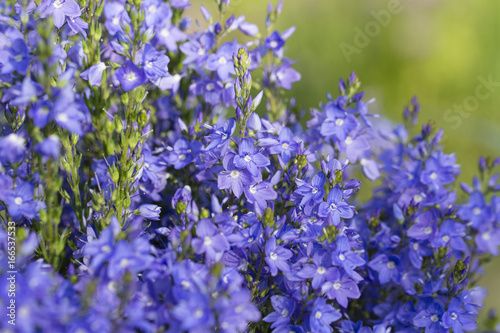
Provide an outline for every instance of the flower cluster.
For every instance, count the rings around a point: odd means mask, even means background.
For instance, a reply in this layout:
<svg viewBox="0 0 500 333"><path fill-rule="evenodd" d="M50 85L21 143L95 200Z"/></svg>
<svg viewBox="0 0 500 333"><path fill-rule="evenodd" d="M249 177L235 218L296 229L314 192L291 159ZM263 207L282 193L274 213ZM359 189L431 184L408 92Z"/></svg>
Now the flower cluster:
<svg viewBox="0 0 500 333"><path fill-rule="evenodd" d="M500 160L479 159L479 176L469 185L456 183L461 170L453 154L444 154L440 142L443 133L430 123L418 127L419 102L413 98L404 111L404 124L395 126L370 113L356 74L339 82L339 97L328 94L326 101L306 114L286 92L301 77L285 54L285 46L296 29L274 30L283 5L268 5L264 32L241 16L227 16L230 0L215 0L216 16L203 6L200 11L205 22L194 22L186 13L190 0L87 0L22 0L1 2L0 49L0 101L4 112L0 142L0 285L7 289L9 222L16 222L17 262L16 327L2 319L2 331L37 332L334 332L460 332L477 330L477 318L485 293L477 284L483 265L500 247L500 203L497 167ZM11 301L7 292L0 293L0 307L5 308ZM487 324L492 331L497 323L493 314Z"/></svg>

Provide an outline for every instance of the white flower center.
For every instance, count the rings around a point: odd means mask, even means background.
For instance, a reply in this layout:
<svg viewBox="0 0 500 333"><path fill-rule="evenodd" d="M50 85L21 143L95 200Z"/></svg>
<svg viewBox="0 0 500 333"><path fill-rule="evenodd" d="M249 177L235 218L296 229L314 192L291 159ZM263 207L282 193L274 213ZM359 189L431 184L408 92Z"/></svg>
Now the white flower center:
<svg viewBox="0 0 500 333"><path fill-rule="evenodd" d="M238 178L240 174L240 172L236 170L232 171L231 170L230 176L234 179Z"/></svg>
<svg viewBox="0 0 500 333"><path fill-rule="evenodd" d="M439 320L438 316L436 315L432 315L431 317L431 321L436 322Z"/></svg>
<svg viewBox="0 0 500 333"><path fill-rule="evenodd" d="M454 312L453 312L450 317L451 317L452 320L456 320L458 317L456 313Z"/></svg>
<svg viewBox="0 0 500 333"><path fill-rule="evenodd" d="M340 118L336 120L335 123L337 126L342 126L344 122L344 120Z"/></svg>
<svg viewBox="0 0 500 333"><path fill-rule="evenodd" d="M200 48L197 53L201 56L205 54L205 50L201 48Z"/></svg>
<svg viewBox="0 0 500 333"><path fill-rule="evenodd" d="M166 38L167 37L171 34L170 33L168 29L167 28L163 28L160 32L161 36Z"/></svg>
<svg viewBox="0 0 500 333"><path fill-rule="evenodd" d="M288 150L289 148L289 144L288 143L284 143L283 142L282 147L284 150Z"/></svg>
<svg viewBox="0 0 500 333"><path fill-rule="evenodd" d="M344 261L345 259L345 255L341 253L340 252L339 256L338 256L341 261Z"/></svg>
<svg viewBox="0 0 500 333"><path fill-rule="evenodd" d="M270 44L271 49L272 48L276 48L278 46L278 42L276 41L271 41Z"/></svg>
<svg viewBox="0 0 500 333"><path fill-rule="evenodd" d="M438 175L434 172L432 172L430 176L431 180L436 180L438 177Z"/></svg>
<svg viewBox="0 0 500 333"><path fill-rule="evenodd" d="M473 214L476 216L481 214L482 212L481 208L477 207L473 209Z"/></svg>
<svg viewBox="0 0 500 333"><path fill-rule="evenodd" d="M490 233L488 232L482 234L482 238L485 240L489 240L491 237Z"/></svg>
<svg viewBox="0 0 500 333"><path fill-rule="evenodd" d="M152 5L148 7L148 11L151 13L155 13L157 11L157 7L154 5Z"/></svg>
<svg viewBox="0 0 500 333"><path fill-rule="evenodd" d="M148 61L145 62L145 67L150 68L154 67L153 66L152 62Z"/></svg>
<svg viewBox="0 0 500 333"><path fill-rule="evenodd" d="M129 73L125 74L125 79L131 82L135 81L137 79L137 75L133 72L131 73Z"/></svg>
<svg viewBox="0 0 500 333"><path fill-rule="evenodd" d="M250 155L246 155L244 158L244 161L248 163L248 162L252 161L252 159Z"/></svg>
<svg viewBox="0 0 500 333"><path fill-rule="evenodd" d="M254 194L258 191L257 190L255 186L251 186L249 189L250 193Z"/></svg>
<svg viewBox="0 0 500 333"><path fill-rule="evenodd" d="M58 0L57 0L53 2L53 6L58 9L62 7L64 1Z"/></svg>
<svg viewBox="0 0 500 333"><path fill-rule="evenodd" d="M312 194L316 194L319 190L315 187L313 187L312 192Z"/></svg>
<svg viewBox="0 0 500 333"><path fill-rule="evenodd" d="M211 91L214 90L214 86L215 87L213 83L210 83L206 85L206 89L207 91Z"/></svg>
<svg viewBox="0 0 500 333"><path fill-rule="evenodd" d="M181 161L185 160L186 156L185 154L180 154L179 157L180 162Z"/></svg>
<svg viewBox="0 0 500 333"><path fill-rule="evenodd" d="M16 62L20 62L23 58L24 57L23 54L19 54L14 57L14 58Z"/></svg>
<svg viewBox="0 0 500 333"><path fill-rule="evenodd" d="M7 136L7 141L11 144L17 147L21 147L24 146L25 141L22 137L17 135L13 133L12 133Z"/></svg>
<svg viewBox="0 0 500 333"><path fill-rule="evenodd" d="M341 286L341 283L339 282L335 282L333 286L335 290L339 290Z"/></svg>
<svg viewBox="0 0 500 333"><path fill-rule="evenodd" d="M443 242L447 243L450 239L448 235L446 235L442 237Z"/></svg>
<svg viewBox="0 0 500 333"><path fill-rule="evenodd" d="M277 260L278 257L276 252L271 252L270 255L270 259L275 260Z"/></svg>
<svg viewBox="0 0 500 333"><path fill-rule="evenodd" d="M63 123L68 121L69 119L67 115L63 113L61 114L60 114L56 117L59 122L63 122Z"/></svg>
<svg viewBox="0 0 500 333"><path fill-rule="evenodd" d="M331 211L332 210L336 210L337 208L336 204L332 203L330 206Z"/></svg>
<svg viewBox="0 0 500 333"><path fill-rule="evenodd" d="M413 248L415 251L419 249L419 244L418 243L414 243L413 246Z"/></svg>
<svg viewBox="0 0 500 333"><path fill-rule="evenodd" d="M227 62L226 58L224 57L220 57L218 61L220 65L225 65Z"/></svg>
<svg viewBox="0 0 500 333"><path fill-rule="evenodd" d="M351 137L349 135L345 140L345 144L348 145L352 144L353 141Z"/></svg>
<svg viewBox="0 0 500 333"><path fill-rule="evenodd" d="M115 16L114 18L113 16L112 22L114 25L118 25L120 20L119 21L119 17Z"/></svg>
<svg viewBox="0 0 500 333"><path fill-rule="evenodd" d="M286 309L285 308L282 312L282 315L283 317L287 317L289 313L290 312Z"/></svg>
<svg viewBox="0 0 500 333"><path fill-rule="evenodd" d="M205 246L209 246L212 242L212 239L210 237L206 236L204 239L204 244Z"/></svg>
<svg viewBox="0 0 500 333"><path fill-rule="evenodd" d="M203 316L203 311L201 309L197 309L199 310L196 310L194 314L195 318L199 319L200 318Z"/></svg>
<svg viewBox="0 0 500 333"><path fill-rule="evenodd" d="M427 227L424 229L424 233L428 235L432 233L432 229L431 227Z"/></svg>
<svg viewBox="0 0 500 333"><path fill-rule="evenodd" d="M321 266L317 268L317 273L321 275L323 275L326 271L327 270L323 267Z"/></svg>
<svg viewBox="0 0 500 333"><path fill-rule="evenodd" d="M423 199L422 195L418 194L414 195L413 199L415 203L420 203Z"/></svg>
<svg viewBox="0 0 500 333"><path fill-rule="evenodd" d="M102 245L101 251L105 253L109 253L111 249L109 245L104 245L103 247Z"/></svg>
<svg viewBox="0 0 500 333"><path fill-rule="evenodd" d="M129 266L129 260L125 258L123 258L122 260L121 258L120 265L121 267L126 268Z"/></svg>
<svg viewBox="0 0 500 333"><path fill-rule="evenodd" d="M322 317L322 313L320 311L316 311L315 316L316 319L320 319Z"/></svg>
<svg viewBox="0 0 500 333"><path fill-rule="evenodd" d="M388 267L386 268L393 269L395 268L395 263L393 261L389 261L386 266Z"/></svg>
<svg viewBox="0 0 500 333"><path fill-rule="evenodd" d="M16 197L14 201L16 205L21 205L23 203L23 199L20 197Z"/></svg>
<svg viewBox="0 0 500 333"><path fill-rule="evenodd" d="M185 280L184 279L181 283L181 284L184 289L188 289L190 286L190 282Z"/></svg>

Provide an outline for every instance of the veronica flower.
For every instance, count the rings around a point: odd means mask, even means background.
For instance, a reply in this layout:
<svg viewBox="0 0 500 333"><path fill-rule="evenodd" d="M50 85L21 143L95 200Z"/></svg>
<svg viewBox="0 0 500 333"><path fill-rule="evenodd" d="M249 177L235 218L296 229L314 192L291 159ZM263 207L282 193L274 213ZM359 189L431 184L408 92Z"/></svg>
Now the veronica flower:
<svg viewBox="0 0 500 333"><path fill-rule="evenodd" d="M313 256L313 263L304 265L304 266L298 273L297 271L297 276L301 278L306 279L312 278L311 286L315 289L319 288L323 284L325 280L334 280L336 276L336 268L331 266L331 258L323 253L316 252Z"/></svg>
<svg viewBox="0 0 500 333"><path fill-rule="evenodd" d="M301 77L300 73L295 70L296 69L291 68L289 63L285 62L279 67L271 73L271 81L275 80L279 87L289 90L292 88L292 83L299 81Z"/></svg>
<svg viewBox="0 0 500 333"><path fill-rule="evenodd" d="M317 298L314 303L309 319L309 324L314 332L332 332L333 330L330 324L340 319L342 315L339 310L335 309L332 305L326 303L326 300L323 298Z"/></svg>
<svg viewBox="0 0 500 333"><path fill-rule="evenodd" d="M145 22L148 27L153 26L159 24L163 21L170 21L173 14L171 9L169 5L160 1L156 0L146 0L142 3L142 7L145 9Z"/></svg>
<svg viewBox="0 0 500 333"><path fill-rule="evenodd" d="M211 54L208 58L205 66L208 70L217 72L217 74L222 81L226 81L231 78L231 76L235 74L234 69L232 58L233 53L235 53L239 47L235 40L232 42L228 42L220 46L215 54Z"/></svg>
<svg viewBox="0 0 500 333"><path fill-rule="evenodd" d="M167 20L159 25L155 25L155 38L160 45L164 45L169 51L176 53L178 49L178 43L187 39L187 35L183 32L175 25L171 25L169 21Z"/></svg>
<svg viewBox="0 0 500 333"><path fill-rule="evenodd" d="M275 328L286 325L290 322L290 318L293 314L295 310L296 302L292 299L285 296L281 296L275 295L271 297L271 303L273 307L274 311L262 319L263 321L272 323L271 328Z"/></svg>
<svg viewBox="0 0 500 333"><path fill-rule="evenodd" d="M268 265L270 269L272 276L276 276L279 270L285 272L289 272L290 268L288 263L288 259L289 259L294 255L291 251L283 247L276 244L276 238L272 235L267 241L265 247L265 252L266 254L265 261Z"/></svg>
<svg viewBox="0 0 500 333"><path fill-rule="evenodd" d="M166 158L167 163L173 165L175 169L180 169L189 164L193 161L194 157L192 147L188 140L184 138L179 138L175 143L172 149Z"/></svg>
<svg viewBox="0 0 500 333"><path fill-rule="evenodd" d="M0 138L0 162L5 163L16 163L21 161L24 157L26 152L25 141L23 137L13 133L12 133L4 137Z"/></svg>
<svg viewBox="0 0 500 333"><path fill-rule="evenodd" d="M32 183L28 182L24 182L12 189L7 190L4 201L8 208L9 215L15 220L18 220L23 217L31 219L38 215L38 207L37 202L33 200L34 198L34 187Z"/></svg>
<svg viewBox="0 0 500 333"><path fill-rule="evenodd" d="M331 254L332 262L338 266L344 268L345 272L352 278L359 280L361 278L353 269L364 265L367 262L357 254L351 250L351 247L348 238L345 236L337 236L336 241L337 249Z"/></svg>
<svg viewBox="0 0 500 333"><path fill-rule="evenodd" d="M236 126L236 122L234 118L229 118L224 124L222 129L218 130L216 126L213 127L213 131L208 137L210 142L205 149L209 150L213 149L217 147L224 146L229 141L235 130Z"/></svg>
<svg viewBox="0 0 500 333"><path fill-rule="evenodd" d="M270 36L265 39L265 43L266 47L270 49L270 50L277 51L281 49L284 45L285 41L277 31L273 31Z"/></svg>
<svg viewBox="0 0 500 333"><path fill-rule="evenodd" d="M142 56L142 63L143 69L147 77L152 80L156 80L160 77L164 77L169 75L168 70L168 64L170 60L166 55L160 52L157 52L155 48L149 44L145 44Z"/></svg>
<svg viewBox="0 0 500 333"><path fill-rule="evenodd" d="M60 151L61 147L61 144L58 136L54 135L52 135L42 141L35 146L35 151L43 156L46 161L48 158L52 158L56 161L59 156Z"/></svg>
<svg viewBox="0 0 500 333"><path fill-rule="evenodd" d="M173 308L172 313L175 318L181 322L181 329L186 331L199 332L207 331L215 322L214 315L209 306L209 299L200 293L196 292L197 293L191 293L186 297L180 300L178 304Z"/></svg>
<svg viewBox="0 0 500 333"><path fill-rule="evenodd" d="M202 66L208 58L210 49L212 48L215 43L215 38L212 32L209 32L201 34L198 40L192 40L185 43L179 46L180 50L187 56L183 62L185 64L196 62L196 66Z"/></svg>
<svg viewBox="0 0 500 333"><path fill-rule="evenodd" d="M235 166L241 168L246 168L255 178L260 174L259 167L264 167L270 165L269 159L259 152L255 146L254 147L255 140L250 138L243 138L239 146L238 152L239 154L234 157L234 162Z"/></svg>
<svg viewBox="0 0 500 333"><path fill-rule="evenodd" d="M352 207L348 203L344 201L343 196L343 192L337 184L329 193L327 197L327 202L322 202L319 206L318 215L322 217L326 217L331 214L334 225L338 225L340 222L340 218L352 218L354 215L354 211Z"/></svg>
<svg viewBox="0 0 500 333"><path fill-rule="evenodd" d="M43 10L41 18L43 18L49 15L52 15L54 24L59 30L62 27L65 21L65 16L73 17L77 17L81 15L80 9L77 3L73 0L43 0L39 7Z"/></svg>
<svg viewBox="0 0 500 333"><path fill-rule="evenodd" d="M433 333L439 333L448 331L442 326L442 316L444 311L442 306L439 303L435 302L428 306L425 310L420 311L413 319L413 325L424 328L426 332Z"/></svg>
<svg viewBox="0 0 500 333"><path fill-rule="evenodd" d="M263 212L267 207L267 201L274 200L278 198L277 194L272 185L268 182L264 181L254 185L249 186L244 188L245 195L249 203L251 204L255 203L259 213Z"/></svg>
<svg viewBox="0 0 500 333"><path fill-rule="evenodd" d="M211 221L207 219L203 219L197 224L196 229L196 233L198 237L192 240L192 245L196 253L199 254L205 253L208 259L215 261L218 261L221 257L224 251L229 250L229 244L225 237Z"/></svg>
<svg viewBox="0 0 500 333"><path fill-rule="evenodd" d="M341 140L343 141L347 139L349 133L357 128L359 124L355 117L346 113L332 102L329 102L325 108L325 113L326 117L325 121L321 125L321 134L324 136L330 136L335 135L337 139Z"/></svg>
<svg viewBox="0 0 500 333"><path fill-rule="evenodd" d="M471 222L472 227L479 228L489 223L493 216L490 208L486 203L485 199L482 193L476 191L471 194L467 204L460 207L457 212L458 216L462 219Z"/></svg>
<svg viewBox="0 0 500 333"><path fill-rule="evenodd" d="M156 220L156 221L160 220L161 207L151 204L142 204L138 209L140 212L140 216L146 219L152 220Z"/></svg>
<svg viewBox="0 0 500 333"><path fill-rule="evenodd" d="M278 144L271 147L269 151L273 154L281 154L285 162L290 161L292 155L296 150L299 145L294 141L292 132L289 128L283 127L279 134L279 140Z"/></svg>
<svg viewBox="0 0 500 333"><path fill-rule="evenodd" d="M107 67L104 62L100 62L90 67L85 71L80 74L80 77L85 80L88 80L91 86L93 86L100 87L102 80L103 73L104 71Z"/></svg>
<svg viewBox="0 0 500 333"><path fill-rule="evenodd" d="M400 283L399 282L401 275L399 270L399 266L400 260L398 256L392 255L379 254L367 264L370 268L379 273L378 278L381 284L385 284L391 280L396 283Z"/></svg>
<svg viewBox="0 0 500 333"><path fill-rule="evenodd" d="M342 307L347 308L348 304L348 298L354 299L358 299L361 294L358 287L356 283L345 274L341 276L339 269L335 269L332 273L333 277L323 284L321 290L330 299L335 299Z"/></svg>
<svg viewBox="0 0 500 333"><path fill-rule="evenodd" d="M120 68L115 71L115 75L117 79L120 83L124 91L130 91L136 88L146 82L146 76L143 70L139 68L131 61L127 60Z"/></svg>
<svg viewBox="0 0 500 333"><path fill-rule="evenodd" d="M29 66L30 60L29 51L27 46L22 38L18 38L12 41L11 45L2 52L2 56L0 59L0 63L2 64L1 71L3 74L7 74L16 71L20 74L24 75Z"/></svg>
<svg viewBox="0 0 500 333"><path fill-rule="evenodd" d="M104 12L106 19L104 24L106 28L110 35L114 35L118 32L124 32L122 26L130 25L131 21L127 13L123 4L119 2L113 2L106 2L104 5Z"/></svg>
<svg viewBox="0 0 500 333"><path fill-rule="evenodd" d="M300 205L304 206L312 200L315 202L321 202L323 199L325 191L324 190L324 185L326 178L323 172L320 172L313 176L310 184L302 181L297 181L298 189L294 192L302 196L303 196Z"/></svg>
<svg viewBox="0 0 500 333"><path fill-rule="evenodd" d="M447 310L443 315L443 327L449 329L451 328L453 332L461 333L465 331L467 332L471 331L475 331L477 329L476 320L475 316L463 309L462 302L457 296L450 301Z"/></svg>
<svg viewBox="0 0 500 333"><path fill-rule="evenodd" d="M232 193L238 198L240 197L243 192L244 186L249 186L254 182L252 177L250 173L245 169L240 169L235 166L233 160L235 155L226 155L223 160L223 164L224 170L219 173L218 180L218 188L222 190L223 189L231 189Z"/></svg>
<svg viewBox="0 0 500 333"><path fill-rule="evenodd" d="M68 25L70 28L74 33L80 33L85 37L83 38L87 38L87 34L85 30L86 29L88 29L88 23L82 20L79 16L77 17L72 17L71 15L67 21Z"/></svg>

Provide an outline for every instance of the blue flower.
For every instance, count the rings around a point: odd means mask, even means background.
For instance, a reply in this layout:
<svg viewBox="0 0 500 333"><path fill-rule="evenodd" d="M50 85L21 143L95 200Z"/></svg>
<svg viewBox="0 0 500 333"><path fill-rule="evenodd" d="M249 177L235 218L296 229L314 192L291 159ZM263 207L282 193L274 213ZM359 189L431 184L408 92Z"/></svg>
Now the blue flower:
<svg viewBox="0 0 500 333"><path fill-rule="evenodd" d="M226 239L224 235L222 235L215 225L211 221L207 219L203 219L197 224L196 229L196 233L198 237L192 240L192 245L196 253L199 254L205 253L209 260L218 261L221 257L224 251L229 250L229 244Z"/></svg>
<svg viewBox="0 0 500 333"><path fill-rule="evenodd" d="M282 246L278 246L276 242L276 238L272 235L267 241L265 247L265 252L266 254L265 261L268 265L272 276L276 276L278 274L278 270L285 272L290 272L290 267L287 261L294 255L291 251L287 249Z"/></svg>
<svg viewBox="0 0 500 333"><path fill-rule="evenodd" d="M471 331L475 331L477 329L476 320L475 316L462 308L462 302L459 297L454 297L450 302L447 309L442 318L443 322L443 327L448 329L451 328L453 332L461 333L465 331L467 332Z"/></svg>
<svg viewBox="0 0 500 333"><path fill-rule="evenodd" d="M415 315L413 319L413 323L415 326L425 328L425 333L437 333L446 332L447 330L443 327L442 322L442 316L444 312L443 307L439 303L433 302L435 303L430 304L426 309L421 311Z"/></svg>
<svg viewBox="0 0 500 333"><path fill-rule="evenodd" d="M285 296L281 296L275 295L271 297L271 301L274 311L265 317L264 316L263 321L272 323L271 328L275 328L286 325L290 322L290 318L293 314L295 310L296 302L292 299Z"/></svg>
<svg viewBox="0 0 500 333"><path fill-rule="evenodd" d="M157 52L155 48L149 44L145 44L142 56L142 64L144 72L149 79L153 81L161 77L169 76L168 69L168 64L170 60L164 53Z"/></svg>
<svg viewBox="0 0 500 333"><path fill-rule="evenodd" d="M244 186L248 186L254 183L253 179L251 175L246 169L242 169L238 168L234 165L234 155L226 155L223 160L223 164L224 170L219 173L218 178L218 188L222 190L225 189L231 189L232 193L238 198L240 197L243 192Z"/></svg>
<svg viewBox="0 0 500 333"><path fill-rule="evenodd" d="M100 62L90 67L85 71L80 74L80 77L85 80L88 80L91 86L93 86L100 87L102 80L103 73L107 67L103 62Z"/></svg>
<svg viewBox="0 0 500 333"><path fill-rule="evenodd" d="M279 139L278 144L274 145L269 149L272 154L281 154L284 161L288 163L290 160L292 155L297 150L298 144L293 138L293 134L289 128L283 127L279 134Z"/></svg>
<svg viewBox="0 0 500 333"><path fill-rule="evenodd" d="M344 202L343 192L337 184L329 193L327 197L327 202L320 203L318 211L318 215L322 217L326 217L331 215L334 225L338 225L340 222L340 218L352 218L354 215L354 211L352 207L345 201Z"/></svg>
<svg viewBox="0 0 500 333"><path fill-rule="evenodd" d="M53 158L55 160L59 157L61 146L61 144L59 138L55 135L51 135L35 146L35 151L43 156L45 161L49 158Z"/></svg>
<svg viewBox="0 0 500 333"><path fill-rule="evenodd" d="M143 70L139 68L131 61L127 60L120 68L115 71L115 75L117 79L120 83L124 91L130 91L136 88L146 82L146 76Z"/></svg>
<svg viewBox="0 0 500 333"><path fill-rule="evenodd" d="M375 271L379 272L378 277L381 284L385 284L392 280L395 283L399 283L400 277L401 279L401 274L399 270L399 266L400 260L398 256L392 255L379 254L373 259L368 263L368 266Z"/></svg>
<svg viewBox="0 0 500 333"><path fill-rule="evenodd" d="M335 269L332 274L333 274L332 278L328 281L323 284L321 290L330 299L335 299L342 307L347 308L348 304L348 298L354 299L358 299L361 294L357 285L355 281L354 281L345 274L341 274L339 270Z"/></svg>
<svg viewBox="0 0 500 333"><path fill-rule="evenodd" d="M342 315L339 310L335 309L332 305L326 303L326 300L323 298L318 298L314 303L309 319L309 324L314 332L328 333L334 331L330 324L340 319Z"/></svg>
<svg viewBox="0 0 500 333"><path fill-rule="evenodd" d="M255 140L248 138L243 138L239 146L239 154L234 157L234 163L236 167L241 168L245 168L255 177L259 176L260 172L258 168L263 167L270 165L270 160L261 153L257 151L256 147L254 146Z"/></svg>
<svg viewBox="0 0 500 333"><path fill-rule="evenodd" d="M0 138L0 163L16 163L21 162L24 157L26 153L25 139L23 137L13 133L12 133L4 137Z"/></svg>
<svg viewBox="0 0 500 333"><path fill-rule="evenodd" d="M215 54L211 54L208 58L205 66L208 70L217 72L217 74L222 81L227 81L235 74L234 69L232 58L233 53L235 53L239 47L235 39L232 43L228 42L220 46Z"/></svg>

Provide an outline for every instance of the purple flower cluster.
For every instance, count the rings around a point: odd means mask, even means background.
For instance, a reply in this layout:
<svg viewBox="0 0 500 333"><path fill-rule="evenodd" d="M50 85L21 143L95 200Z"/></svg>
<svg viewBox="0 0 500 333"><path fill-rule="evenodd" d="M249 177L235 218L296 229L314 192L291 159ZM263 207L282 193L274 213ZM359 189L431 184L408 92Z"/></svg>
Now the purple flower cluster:
<svg viewBox="0 0 500 333"><path fill-rule="evenodd" d="M417 127L419 108L416 98L404 109L404 125L394 126L370 113L356 74L339 82L339 95L310 110L310 118L285 94L301 76L284 53L295 28L279 32L274 27L284 5L267 6L266 34L242 15L226 17L230 0L216 1L216 15L201 6L204 23L196 21L195 28L185 10L191 6L189 0L137 0L87 1L84 9L74 0L20 0L14 5L1 3L0 58L1 105L4 110L0 145L0 285L5 291L12 252L9 239L16 236L16 327L2 319L1 330L16 328L19 332L361 332L476 332L478 315L485 293L476 283L488 258L498 255L500 237L499 159L479 159L479 173L472 183L455 186L461 170L453 154L444 154L440 143L443 133L429 124ZM4 310L12 299L4 292L0 293L0 305ZM491 316L488 329L495 330L495 316ZM236 30L247 36L238 42Z"/></svg>

